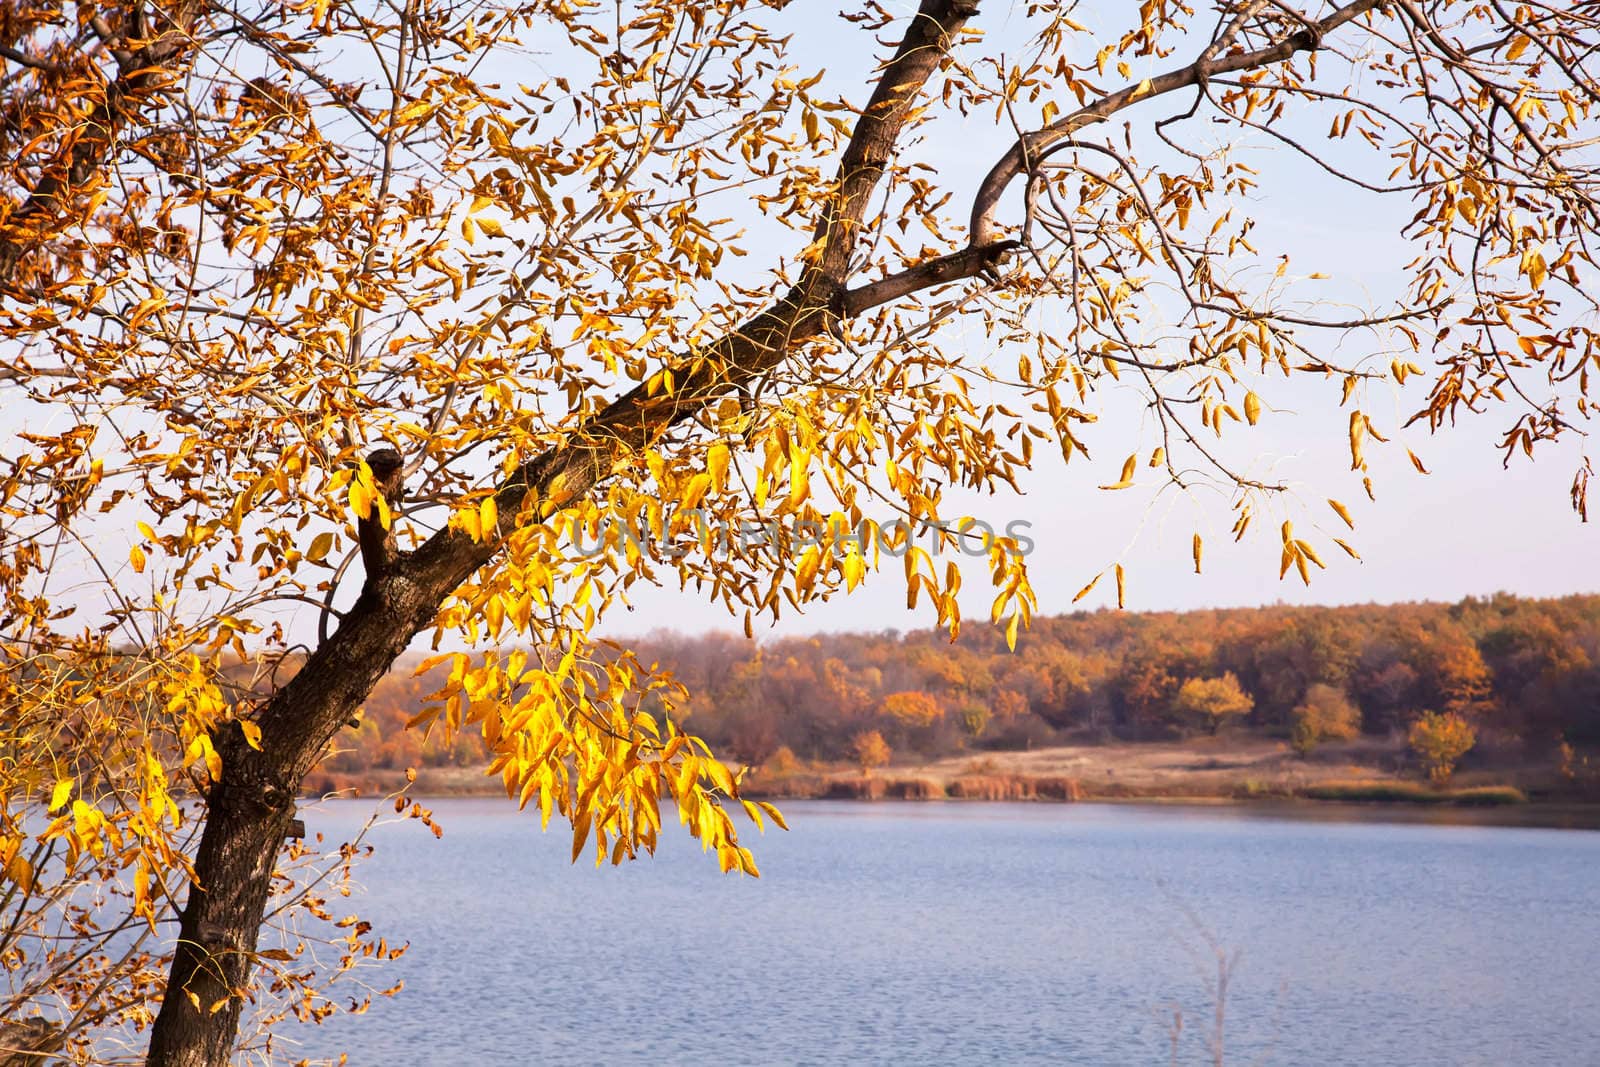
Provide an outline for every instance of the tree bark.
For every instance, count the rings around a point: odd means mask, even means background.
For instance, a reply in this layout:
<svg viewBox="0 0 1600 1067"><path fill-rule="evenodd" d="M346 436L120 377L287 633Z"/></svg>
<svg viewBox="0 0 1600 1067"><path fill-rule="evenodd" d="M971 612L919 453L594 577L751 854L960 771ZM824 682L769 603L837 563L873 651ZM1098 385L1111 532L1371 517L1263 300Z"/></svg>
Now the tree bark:
<svg viewBox="0 0 1600 1067"><path fill-rule="evenodd" d="M250 977L278 851L294 825L294 795L327 741L359 706L417 632L432 619L439 605L406 579L388 576L370 581L344 622L268 705L256 722L262 728L261 749L252 749L236 726L220 740L223 776L210 790L206 822L194 863L196 877L181 916L178 941L165 996L152 1033L148 1063L192 1067L228 1063Z"/></svg>
<svg viewBox="0 0 1600 1067"><path fill-rule="evenodd" d="M446 527L412 553L394 553L391 542L364 528L362 542L368 573L362 594L337 629L257 714L261 748L252 748L236 726L221 739L222 779L211 788L206 819L194 865L195 879L180 917L179 939L146 1062L152 1067L218 1067L228 1062L246 996L278 851L293 822L295 794L330 738L348 721L417 633L432 624L444 599L497 554L504 537L529 520L523 506L529 498L564 508L584 496L625 459L715 399L767 372L849 309L851 295L844 287L850 250L915 96L948 54L956 32L977 10L976 0L924 0L893 58L883 70L842 159L835 200L816 228L824 253L789 293L701 353L697 371L684 375L670 395L640 386L615 400L558 446L520 467L496 491L500 527L480 541ZM929 272L925 286L972 276L992 262L999 250ZM400 493L395 461L379 451L368 458L386 493Z"/></svg>
<svg viewBox="0 0 1600 1067"><path fill-rule="evenodd" d="M87 185L102 176L124 129L143 112L160 104L163 86L197 49L197 30L204 12L203 0L183 0L164 8L158 4L151 9L156 26L145 26L146 14L137 7L126 17L150 36L132 49L126 47L125 32L111 27L98 15L90 24L100 42L115 59L116 73L105 85L102 99L88 112L61 154L43 173L25 198L0 214L0 296L17 289L22 262L76 215L72 203Z"/></svg>
<svg viewBox="0 0 1600 1067"><path fill-rule="evenodd" d="M0 1067L44 1067L64 1045L64 1036L60 1027L42 1018L0 1023Z"/></svg>

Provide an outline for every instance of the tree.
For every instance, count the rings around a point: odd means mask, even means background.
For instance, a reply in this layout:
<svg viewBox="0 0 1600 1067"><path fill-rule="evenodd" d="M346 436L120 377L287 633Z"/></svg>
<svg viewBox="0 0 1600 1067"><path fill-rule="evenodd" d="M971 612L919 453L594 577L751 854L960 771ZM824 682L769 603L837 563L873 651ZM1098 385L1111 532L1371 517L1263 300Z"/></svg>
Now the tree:
<svg viewBox="0 0 1600 1067"><path fill-rule="evenodd" d="M1463 715L1481 711L1491 691L1492 675L1476 644L1465 635L1445 629L1436 636L1429 662L1432 667L1433 688L1441 704L1447 712Z"/></svg>
<svg viewBox="0 0 1600 1067"><path fill-rule="evenodd" d="M1359 736L1361 721L1360 711L1342 690L1319 682L1308 687L1304 700L1291 711L1291 744L1298 754L1305 756L1322 740L1347 740Z"/></svg>
<svg viewBox="0 0 1600 1067"><path fill-rule="evenodd" d="M992 719L992 714L988 706L977 702L965 703L960 709L959 716L961 724L967 735L974 739L980 738L988 727Z"/></svg>
<svg viewBox="0 0 1600 1067"><path fill-rule="evenodd" d="M874 768L887 765L891 758L891 750L879 730L858 732L852 739L851 746L854 757L861 769L863 775L869 775Z"/></svg>
<svg viewBox="0 0 1600 1067"><path fill-rule="evenodd" d="M922 691L902 691L889 694L883 698L881 709L884 714L899 724L909 729L926 728L944 718L944 709L934 697Z"/></svg>
<svg viewBox="0 0 1600 1067"><path fill-rule="evenodd" d="M390 666L420 635L461 648L429 663L444 679L416 728L478 733L509 795L571 822L575 849L616 860L655 848L662 789L726 870L756 871L723 806L740 803L739 776L678 730L681 686L593 633L636 581L679 581L753 619L858 586L890 550L917 603L956 633L961 545L997 587L992 613L1012 645L1035 606L1019 546L940 511L946 489L1010 486L1048 450L1086 467L1096 419L1136 393L1152 438L1092 485L1226 486L1240 534L1286 488L1240 454L1236 432L1272 416L1278 375L1326 381L1346 408L1352 468L1369 488L1367 444L1386 439L1370 395L1421 378L1414 419L1430 430L1503 399L1507 458L1567 434L1588 409L1597 176L1592 160L1600 19L1588 4L1220 3L1204 13L1157 0L1097 31L1050 4L1025 9L1031 48L986 46L976 0L929 0L898 21L873 2L848 17L892 42L865 89L832 94L792 48L808 6L759 1L487 4L317 2L245 12L218 0L110 0L92 7L12 6L0 26L0 377L16 420L0 471L0 697L40 756L0 771L0 838L13 858L30 842L132 883L128 908L153 934L177 911L164 984L141 963L84 986L66 1042L86 1058L103 1005L153 1005L151 1064L224 1064L256 982L260 931L302 783ZM1275 140L1333 187L1405 200L1414 259L1387 303L1333 310L1235 201L1257 181L1232 139ZM971 112L996 115L1014 131L969 197L916 154ZM13 800L66 788L85 813L36 831ZM1319 547L1282 523L1280 573L1324 566ZM957 319L1010 343L971 351L939 329ZM190 849L174 792L202 803L200 841ZM747 232L782 258L736 270ZM879 499L903 525L865 523ZM1573 505L1585 508L1586 460L1573 481ZM521 34L548 54L533 74Z"/></svg>
<svg viewBox="0 0 1600 1067"><path fill-rule="evenodd" d="M1424 712L1412 726L1409 733L1410 746L1422 762L1430 780L1441 785L1448 782L1459 759L1472 749L1476 741L1476 732L1466 719L1453 712Z"/></svg>
<svg viewBox="0 0 1600 1067"><path fill-rule="evenodd" d="M1172 711L1183 719L1199 719L1210 735L1215 735L1224 721L1249 714L1254 705L1253 700L1241 687L1236 677L1229 672L1217 678L1190 678L1182 684L1173 700Z"/></svg>

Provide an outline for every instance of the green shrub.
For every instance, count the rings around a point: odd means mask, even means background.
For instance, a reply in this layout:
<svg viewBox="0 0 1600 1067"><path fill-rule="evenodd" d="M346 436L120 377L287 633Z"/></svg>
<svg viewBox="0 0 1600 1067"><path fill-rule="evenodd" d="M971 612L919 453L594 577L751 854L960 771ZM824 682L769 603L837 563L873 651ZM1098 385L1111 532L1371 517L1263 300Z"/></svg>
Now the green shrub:
<svg viewBox="0 0 1600 1067"><path fill-rule="evenodd" d="M1342 690L1333 686L1319 683L1309 686L1302 702L1291 711L1291 745L1302 757L1323 740L1347 740L1357 736L1360 728L1360 711Z"/></svg>

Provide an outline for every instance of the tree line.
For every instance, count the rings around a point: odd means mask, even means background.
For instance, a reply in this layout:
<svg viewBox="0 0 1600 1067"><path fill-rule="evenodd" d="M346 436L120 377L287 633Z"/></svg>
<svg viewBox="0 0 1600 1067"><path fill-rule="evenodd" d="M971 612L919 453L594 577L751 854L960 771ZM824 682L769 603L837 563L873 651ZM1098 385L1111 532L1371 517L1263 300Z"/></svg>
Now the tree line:
<svg viewBox="0 0 1600 1067"><path fill-rule="evenodd" d="M972 750L1016 750L1062 743L1175 739L1237 730L1282 737L1304 751L1328 739L1406 735L1429 716L1458 718L1482 737L1521 743L1540 753L1600 746L1600 595L1536 599L1502 595L1454 603L1312 607L1281 606L1174 613L1083 612L1037 619L1012 652L996 629L969 627L954 644L940 631L835 634L757 642L728 634L685 635L661 631L631 644L639 658L672 672L683 692L657 691L648 710L667 713L732 759L756 766L781 758L856 762L860 737L876 730L898 757L935 758ZM406 726L438 682L435 673L400 669L384 678L325 769L346 775L376 769L482 765L482 737L460 731L445 746Z"/></svg>

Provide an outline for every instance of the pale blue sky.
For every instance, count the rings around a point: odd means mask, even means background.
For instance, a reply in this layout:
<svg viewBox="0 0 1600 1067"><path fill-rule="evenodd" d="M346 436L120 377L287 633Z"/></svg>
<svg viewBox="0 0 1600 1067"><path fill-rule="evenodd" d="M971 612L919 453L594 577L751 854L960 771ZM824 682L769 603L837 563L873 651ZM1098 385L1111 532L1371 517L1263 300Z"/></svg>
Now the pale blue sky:
<svg viewBox="0 0 1600 1067"><path fill-rule="evenodd" d="M1378 500L1369 504L1349 466L1345 410L1322 383L1289 384L1264 395L1269 408L1255 432L1230 433L1223 448L1253 473L1284 479L1297 490L1275 510L1263 511L1243 544L1232 545L1226 496L1152 495L1153 482L1112 494L1094 488L1115 478L1123 456L1152 447L1136 396L1111 394L1103 421L1083 434L1096 460L1067 467L1043 448L1021 494L945 500L947 516L966 512L1000 528L1017 519L1031 523L1031 577L1043 614L1070 610L1072 597L1094 574L1120 560L1128 567L1128 608L1152 610L1241 605L1454 599L1503 591L1538 597L1600 590L1600 522L1582 525L1569 507L1567 491L1586 442L1580 437L1502 470L1495 442L1510 416L1504 411L1469 419L1438 437L1397 428L1424 401L1426 382L1416 378L1403 392L1382 386L1360 400L1395 445L1369 449ZM1328 273L1314 294L1344 306L1386 306L1410 252L1395 233L1415 207L1402 197L1383 201L1333 183L1287 152L1247 142L1251 163L1262 170L1260 194L1246 207L1262 224L1257 232L1269 273L1280 250L1290 252L1294 274ZM793 61L804 73L826 66L829 74L817 92L862 101L874 64L887 50L869 34L838 19L836 5L795 3L777 17L794 33ZM758 634L919 628L933 623L927 607L908 613L900 566L892 561L854 593L785 617L774 629L758 624ZM907 147L963 205L1012 135L989 115L940 120ZM738 628L741 623L698 593L636 586L632 613L617 610L604 624L605 632L622 636L664 627L685 631ZM780 257L792 257L805 240L750 213L747 258L724 260L723 279L756 284ZM1278 580L1278 522L1292 517L1330 565L1307 590L1294 576ZM1024 42L1006 5L988 4L976 23L992 36L983 52L1017 54ZM967 570L964 611L971 624L984 625L991 596L981 564ZM949 332L942 342L989 356L989 342L971 328ZM1137 123L1185 109L1187 101L1157 101L1128 115ZM1081 20L1119 29L1129 12L1116 5L1099 5L1118 14L1108 20L1086 5ZM1348 533L1323 501L1332 495L1350 506L1358 527ZM1189 540L1197 530L1206 540L1205 574L1194 575ZM1108 577L1078 608L1114 604L1114 584ZM1364 555L1364 563L1348 559L1328 542L1327 534L1345 536ZM39 412L0 410L0 425L10 431ZM1400 444L1412 446L1433 471L1425 477L1415 473ZM291 623L295 633L311 634L313 611ZM1133 73L1139 78L1177 61L1169 59Z"/></svg>
<svg viewBox="0 0 1600 1067"><path fill-rule="evenodd" d="M1578 437L1503 469L1495 442L1510 417L1505 410L1467 419L1437 436L1397 429L1424 401L1427 384L1414 378L1407 388L1370 391L1360 403L1396 443L1369 451L1377 502L1367 502L1349 462L1345 409L1324 386L1295 384L1266 399L1277 406L1250 435L1231 435L1257 471L1270 471L1297 488L1279 512L1263 512L1242 544L1232 544L1226 498L1153 497L1145 487L1107 494L1094 486L1114 479L1122 458L1140 444L1136 408L1093 428L1094 467L1044 456L1017 496L973 498L964 509L998 527L1015 518L1032 522L1031 578L1044 614L1069 610L1073 596L1096 572L1120 559L1128 567L1128 608L1145 610L1290 603L1332 603L1448 600L1503 591L1538 597L1600 590L1600 523L1582 524L1569 505L1568 488L1588 442ZM1323 290L1331 300L1373 308L1399 296L1395 283L1412 253L1395 234L1417 207L1404 197L1380 198L1334 182L1281 148L1253 140L1244 142L1262 176L1260 194L1250 205L1264 252L1290 252L1294 272L1332 274ZM907 612L900 567L890 563L853 594L785 617L768 634L915 628L932 623L929 611ZM937 178L963 204L1010 137L989 115L936 124L914 151L937 167ZM795 15L798 62L813 56L830 71L823 87L859 100L875 46L817 5ZM633 613L616 613L607 626L623 635L665 626L685 631L738 628L740 621L693 592L656 588L638 593ZM1298 529L1345 536L1364 557L1357 563L1316 535L1311 537L1329 566L1306 589L1294 575L1278 580L1278 522L1293 517ZM1019 54L1018 21L1003 5L988 5L975 22L990 34L983 51ZM992 596L980 566L967 573L964 614L983 625ZM1082 22L1121 29L1131 11L1097 3L1079 8ZM1323 501L1331 495L1350 506L1358 527L1348 532ZM1078 608L1115 604L1114 586L1108 577ZM1204 574L1193 574L1191 535L1198 530L1206 541ZM1156 118L1186 108L1186 100L1150 104ZM1416 474L1401 445L1415 449L1432 473ZM1343 141L1339 164L1356 163L1358 149ZM1139 77L1178 62L1176 57L1134 72ZM1307 124L1325 132L1327 119L1321 112Z"/></svg>

